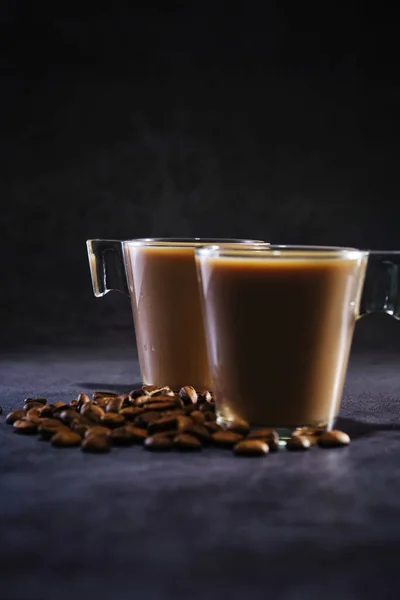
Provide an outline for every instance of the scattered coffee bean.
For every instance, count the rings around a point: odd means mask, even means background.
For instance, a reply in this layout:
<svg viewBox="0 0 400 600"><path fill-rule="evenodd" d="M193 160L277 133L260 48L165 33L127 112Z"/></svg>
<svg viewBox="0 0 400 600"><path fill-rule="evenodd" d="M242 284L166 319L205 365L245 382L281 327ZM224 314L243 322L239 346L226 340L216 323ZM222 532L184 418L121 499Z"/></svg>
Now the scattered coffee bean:
<svg viewBox="0 0 400 600"><path fill-rule="evenodd" d="M109 413L118 413L119 411L122 407L122 398L121 398L117 396L112 398L108 399L105 410Z"/></svg>
<svg viewBox="0 0 400 600"><path fill-rule="evenodd" d="M120 410L120 414L128 421L132 421L140 414L144 412L144 408L133 406L129 406Z"/></svg>
<svg viewBox="0 0 400 600"><path fill-rule="evenodd" d="M136 390L131 390L133 391L129 392L129 397L130 395L131 400L134 400L144 395L144 393L143 389L138 389Z"/></svg>
<svg viewBox="0 0 400 600"><path fill-rule="evenodd" d="M194 387L192 386L185 386L180 389L179 394L182 400L185 405L195 404L197 403L198 395Z"/></svg>
<svg viewBox="0 0 400 600"><path fill-rule="evenodd" d="M83 405L80 410L80 414L84 415L85 416L91 420L95 422L97 422L101 421L105 414L104 412L99 406L95 405L91 402L90 402Z"/></svg>
<svg viewBox="0 0 400 600"><path fill-rule="evenodd" d="M68 428L64 425L58 419L54 419L48 418L50 419L42 419L38 427L38 431L43 440L50 440L58 431L63 430L68 431Z"/></svg>
<svg viewBox="0 0 400 600"><path fill-rule="evenodd" d="M168 436L164 435L155 435L146 438L144 442L144 446L147 450L154 451L165 451L170 450L173 446L173 442Z"/></svg>
<svg viewBox="0 0 400 600"><path fill-rule="evenodd" d="M212 433L218 432L223 430L221 426L219 425L214 421L207 421L204 423L204 427L206 428Z"/></svg>
<svg viewBox="0 0 400 600"><path fill-rule="evenodd" d="M142 388L142 393L149 395L159 390L160 388L159 386L151 385L143 385Z"/></svg>
<svg viewBox="0 0 400 600"><path fill-rule="evenodd" d="M32 408L26 413L25 418L26 419L36 423L37 424L39 424L41 420L39 413L40 409L37 407L33 408Z"/></svg>
<svg viewBox="0 0 400 600"><path fill-rule="evenodd" d="M113 393L115 392L99 391L94 391L92 395L92 400L94 401L99 399L100 398L110 398L115 397L119 394Z"/></svg>
<svg viewBox="0 0 400 600"><path fill-rule="evenodd" d="M147 428L148 427L150 423L152 423L161 418L161 414L159 412L153 411L151 412L145 412L139 415L135 420L135 424L141 427Z"/></svg>
<svg viewBox="0 0 400 600"><path fill-rule="evenodd" d="M244 436L245 436L249 433L250 429L250 424L246 421L242 419L236 419L238 420L231 421L227 423L226 428L227 431L232 431L240 434Z"/></svg>
<svg viewBox="0 0 400 600"><path fill-rule="evenodd" d="M147 404L152 402L152 399L150 395L141 395L139 396L138 396L133 400L134 406L141 407Z"/></svg>
<svg viewBox="0 0 400 600"><path fill-rule="evenodd" d="M191 418L185 415L179 415L176 419L176 425L179 432L184 432L186 429L194 424Z"/></svg>
<svg viewBox="0 0 400 600"><path fill-rule="evenodd" d="M82 437L84 437L86 433L89 429L89 425L86 424L78 421L79 422L72 422L70 425L71 430L73 431Z"/></svg>
<svg viewBox="0 0 400 600"><path fill-rule="evenodd" d="M38 427L37 423L33 422L34 421L23 419L22 419L15 421L13 424L14 431L17 433L26 434L35 434L37 431Z"/></svg>
<svg viewBox="0 0 400 600"><path fill-rule="evenodd" d="M38 403L42 405L44 405L47 403L47 399L45 398L39 397L35 397L33 398L26 398L24 401L24 405L30 404L32 402Z"/></svg>
<svg viewBox="0 0 400 600"><path fill-rule="evenodd" d="M205 403L207 404L212 402L212 396L210 392L206 390L198 394L197 403L198 405Z"/></svg>
<svg viewBox="0 0 400 600"><path fill-rule="evenodd" d="M169 386L163 386L163 387L155 389L155 390L150 392L150 395L154 398L158 396L170 397L174 397L174 393Z"/></svg>
<svg viewBox="0 0 400 600"><path fill-rule="evenodd" d="M278 438L272 437L270 438L265 439L267 440L260 440L266 442L269 448L270 452L275 452L279 450L279 442Z"/></svg>
<svg viewBox="0 0 400 600"><path fill-rule="evenodd" d="M6 420L5 420L7 424L13 424L17 421L24 418L26 414L24 410L16 410L11 412L6 416Z"/></svg>
<svg viewBox="0 0 400 600"><path fill-rule="evenodd" d="M177 418L169 416L168 417L164 417L157 420L149 424L148 429L149 434L151 434L163 431L175 429L177 428Z"/></svg>
<svg viewBox="0 0 400 600"><path fill-rule="evenodd" d="M111 413L104 413L102 417L101 422L104 426L108 427L113 428L119 427L125 424L125 420L124 416L117 413L109 412Z"/></svg>
<svg viewBox="0 0 400 600"><path fill-rule="evenodd" d="M93 435L86 438L82 441L81 447L84 452L93 453L105 453L110 451L110 445L109 438L104 435Z"/></svg>
<svg viewBox="0 0 400 600"><path fill-rule="evenodd" d="M57 401L53 403L52 402L50 406L52 407L53 411L53 413L59 412L67 407L66 403L62 401Z"/></svg>
<svg viewBox="0 0 400 600"><path fill-rule="evenodd" d="M133 444L133 437L130 430L128 426L122 426L124 427L119 427L113 430L110 435L110 439L112 444L118 446L129 446Z"/></svg>
<svg viewBox="0 0 400 600"><path fill-rule="evenodd" d="M130 433L132 437L132 441L135 443L143 443L147 437L149 435L148 434L147 430L142 428L136 427L132 425L127 425L126 427L128 428Z"/></svg>
<svg viewBox="0 0 400 600"><path fill-rule="evenodd" d="M67 425L69 425L72 423L81 421L80 420L80 414L75 411L71 409L66 409L68 410L64 410L59 414L59 418L61 422Z"/></svg>
<svg viewBox="0 0 400 600"><path fill-rule="evenodd" d="M262 440L258 439L244 439L235 445L233 449L234 453L239 456L266 456L269 452L269 447L267 443Z"/></svg>
<svg viewBox="0 0 400 600"><path fill-rule="evenodd" d="M173 410L179 408L179 407L174 401L170 401L168 402L152 402L145 405L146 411L158 411L163 412L169 410Z"/></svg>
<svg viewBox="0 0 400 600"><path fill-rule="evenodd" d="M120 397L121 403L121 409L122 409L133 406L132 405L131 399L129 395L130 394L123 394L118 396L119 399Z"/></svg>
<svg viewBox="0 0 400 600"><path fill-rule="evenodd" d="M311 445L309 440L305 437L298 436L294 436L289 439L286 444L286 449L290 451L298 451L307 450L309 449Z"/></svg>
<svg viewBox="0 0 400 600"><path fill-rule="evenodd" d="M201 450L202 446L201 442L195 437L191 435L185 433L181 433L176 436L173 441L175 447L181 450Z"/></svg>
<svg viewBox="0 0 400 600"><path fill-rule="evenodd" d="M322 434L318 439L318 445L322 448L331 448L344 446L350 444L350 438L347 433L339 430L330 430L332 431L327 431Z"/></svg>
<svg viewBox="0 0 400 600"><path fill-rule="evenodd" d="M40 409L39 410L39 417L42 418L48 418L53 416L53 409L51 405L45 405Z"/></svg>
<svg viewBox="0 0 400 600"><path fill-rule="evenodd" d="M230 448L234 447L237 443L243 439L243 436L237 433L230 431L226 431L222 430L211 435L215 445L221 447L226 448Z"/></svg>
<svg viewBox="0 0 400 600"><path fill-rule="evenodd" d="M92 435L100 436L101 435L109 436L110 435L112 430L109 428L101 425L98 425L88 428L84 435L85 439L91 436Z"/></svg>
<svg viewBox="0 0 400 600"><path fill-rule="evenodd" d="M277 444L279 441L279 436L275 430L268 428L262 428L264 429L260 429L250 432L247 437L249 439L260 439L264 441L267 441L273 439Z"/></svg>
<svg viewBox="0 0 400 600"><path fill-rule="evenodd" d="M78 395L77 400L77 407L79 411L80 411L83 405L89 403L90 401L89 395L82 393Z"/></svg>
<svg viewBox="0 0 400 600"><path fill-rule="evenodd" d="M199 425L203 425L205 422L205 417L204 413L198 410L197 410L190 413L190 417L193 421L195 423Z"/></svg>
<svg viewBox="0 0 400 600"><path fill-rule="evenodd" d="M60 430L53 435L51 439L51 444L56 447L70 447L79 446L81 443L81 438L78 434L73 432L69 430Z"/></svg>
<svg viewBox="0 0 400 600"><path fill-rule="evenodd" d="M184 433L190 434L190 435L195 437L201 441L202 443L207 444L211 443L213 439L211 432L207 428L201 425L194 423L188 426L184 429Z"/></svg>
<svg viewBox="0 0 400 600"><path fill-rule="evenodd" d="M34 408L39 408L39 409L43 408L43 404L39 402L31 401L32 402L27 402L24 406L25 411L26 413L30 410Z"/></svg>

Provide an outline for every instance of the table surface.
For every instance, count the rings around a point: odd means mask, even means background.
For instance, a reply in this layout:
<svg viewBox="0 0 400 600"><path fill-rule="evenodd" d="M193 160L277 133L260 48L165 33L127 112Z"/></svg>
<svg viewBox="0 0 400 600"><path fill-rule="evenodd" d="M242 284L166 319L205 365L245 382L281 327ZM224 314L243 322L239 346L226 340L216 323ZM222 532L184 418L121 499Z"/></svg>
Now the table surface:
<svg viewBox="0 0 400 600"><path fill-rule="evenodd" d="M5 413L0 418L0 598L28 600L86 598L201 599L273 599L334 598L399 598L400 579L400 385L399 352L352 354L339 424L354 437L350 447L328 451L315 448L306 453L293 454L283 451L262 459L236 458L228 451L209 448L196 455L147 453L142 447L113 449L109 455L86 455L78 449L56 449L32 437L16 436L4 422L4 415L31 395L44 395L51 401L72 399L78 392L99 389L129 391L139 380L138 365L133 355L118 349L78 349L61 352L57 350L4 355L0 357L1 405Z"/></svg>

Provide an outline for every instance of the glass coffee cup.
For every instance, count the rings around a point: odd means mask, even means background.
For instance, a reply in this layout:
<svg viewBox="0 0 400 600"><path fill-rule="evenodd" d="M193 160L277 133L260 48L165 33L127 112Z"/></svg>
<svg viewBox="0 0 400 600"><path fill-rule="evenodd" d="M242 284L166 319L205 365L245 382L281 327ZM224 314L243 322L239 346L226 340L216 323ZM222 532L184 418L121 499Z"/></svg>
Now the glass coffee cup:
<svg viewBox="0 0 400 600"><path fill-rule="evenodd" d="M202 299L206 335L218 420L222 424L238 419L246 419L252 426L273 427L285 438L295 429L304 427L331 428L339 410L355 323L363 315L373 312L384 312L400 319L400 252L371 252L348 248L292 246L275 246L252 248L215 245L196 249L196 260Z"/></svg>
<svg viewBox="0 0 400 600"><path fill-rule="evenodd" d="M207 244L217 244L222 247L225 243L241 245L264 244L255 240L186 238L144 238L124 241L112 240L87 240L87 248L94 293L98 298L113 290L118 290L129 294L131 302L142 381L148 385L162 386L167 385L176 390L185 385L192 385L199 390L207 390L212 388L202 316L195 261L195 249Z"/></svg>

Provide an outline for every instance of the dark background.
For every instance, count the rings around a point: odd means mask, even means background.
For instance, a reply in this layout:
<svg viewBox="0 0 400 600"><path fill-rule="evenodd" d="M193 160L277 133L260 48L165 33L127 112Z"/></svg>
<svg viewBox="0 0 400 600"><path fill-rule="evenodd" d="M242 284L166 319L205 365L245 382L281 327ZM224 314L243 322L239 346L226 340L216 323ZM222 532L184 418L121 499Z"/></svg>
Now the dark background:
<svg viewBox="0 0 400 600"><path fill-rule="evenodd" d="M0 185L2 208L0 232L2 256L1 343L5 350L52 343L62 345L93 343L134 347L131 317L127 299L114 293L99 301L92 296L85 246L87 237L122 238L175 235L260 237L276 243L315 243L349 245L366 248L400 248L399 234L398 123L399 90L396 57L396 19L382 4L370 11L357 2L314 4L278 2L257 3L191 2L146 3L142 8L113 2L106 11L60 2L54 4L3 1L0 5L1 116ZM389 336L399 338L399 327L387 317L360 321L356 338L363 343L386 344Z"/></svg>

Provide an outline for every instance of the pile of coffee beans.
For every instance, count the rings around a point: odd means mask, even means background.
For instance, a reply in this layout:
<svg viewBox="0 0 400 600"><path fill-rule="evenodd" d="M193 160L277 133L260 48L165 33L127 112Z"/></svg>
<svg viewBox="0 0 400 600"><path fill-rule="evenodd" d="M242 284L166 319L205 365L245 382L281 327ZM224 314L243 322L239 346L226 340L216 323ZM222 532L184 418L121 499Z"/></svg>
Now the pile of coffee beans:
<svg viewBox="0 0 400 600"><path fill-rule="evenodd" d="M198 392L191 386L186 386L176 393L168 387L144 386L127 394L118 395L114 393L99 391L94 392L91 398L83 393L69 403L58 401L49 404L44 397L26 398L23 407L8 414L6 420L18 434L36 434L56 447L61 448L80 446L84 452L100 453L109 452L112 446L129 446L140 443L147 451L168 451L174 449L181 451L199 451L205 446L210 446L231 449L236 456L264 456L279 449L279 435L272 429L260 429L252 431L248 422L241 420L234 421L223 427L216 422L214 395L208 391ZM323 448L339 447L350 444L350 438L346 433L339 431L323 432L317 429L305 428L295 431L286 445L287 450L293 451L306 450L316 444Z"/></svg>

